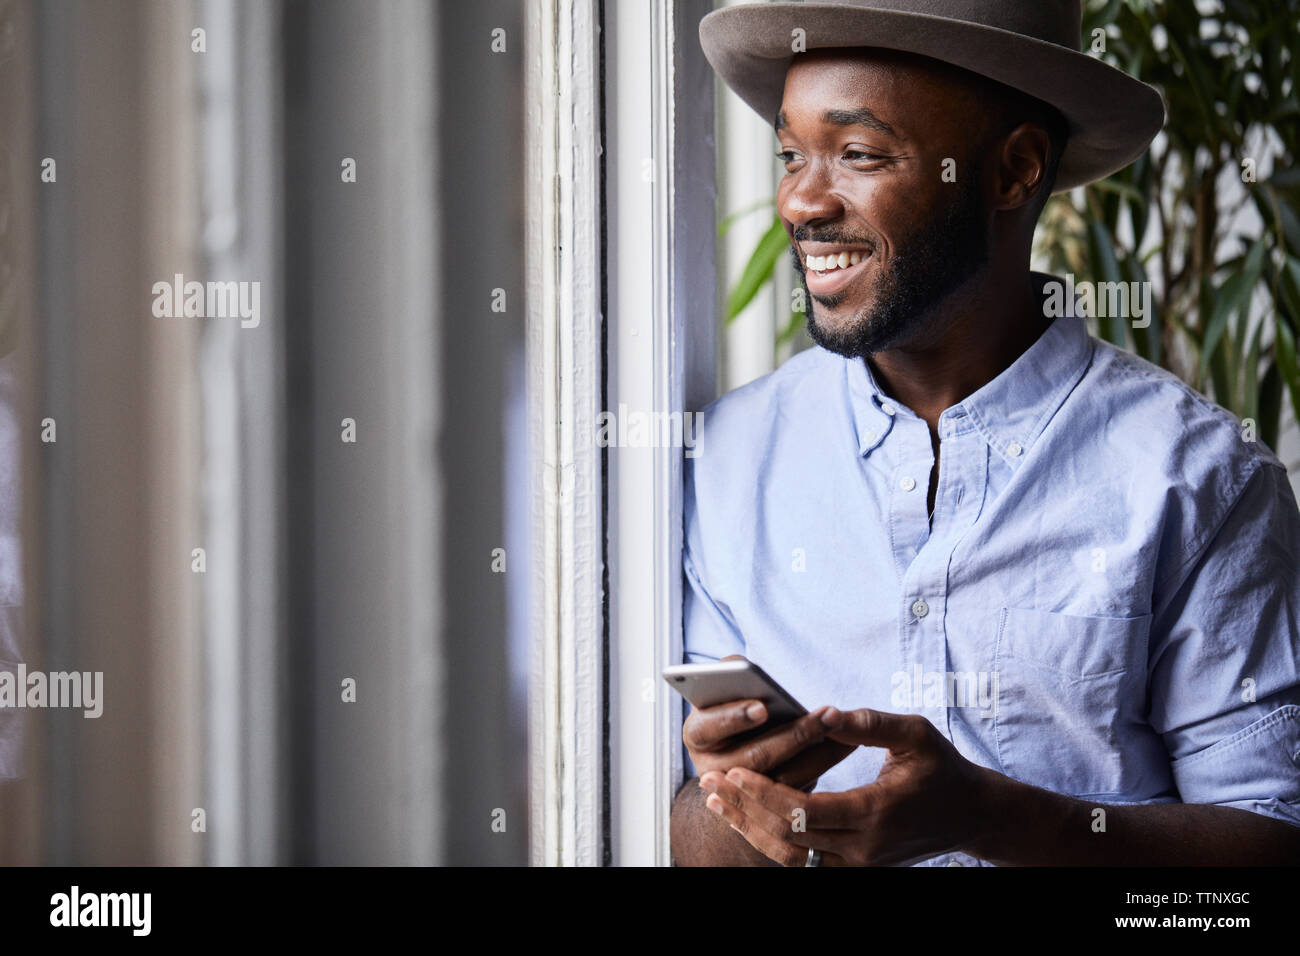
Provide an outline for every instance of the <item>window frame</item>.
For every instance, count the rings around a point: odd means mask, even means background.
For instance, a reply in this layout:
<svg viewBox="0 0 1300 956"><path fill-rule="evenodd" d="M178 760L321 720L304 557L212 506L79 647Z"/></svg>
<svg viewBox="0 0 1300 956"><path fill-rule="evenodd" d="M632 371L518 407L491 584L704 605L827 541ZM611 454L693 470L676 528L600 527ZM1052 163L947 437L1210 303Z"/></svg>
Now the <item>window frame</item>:
<svg viewBox="0 0 1300 956"><path fill-rule="evenodd" d="M698 42L698 21L713 8L710 0L655 0L636 4L578 0L541 0L529 6L528 199L530 429L537 466L534 484L534 560L540 581L533 602L535 644L530 679L530 775L533 863L553 865L668 865L669 813L682 777L681 700L662 684L661 668L681 660L682 447L600 448L596 441L600 411L695 412L715 396L715 173L713 76Z"/></svg>

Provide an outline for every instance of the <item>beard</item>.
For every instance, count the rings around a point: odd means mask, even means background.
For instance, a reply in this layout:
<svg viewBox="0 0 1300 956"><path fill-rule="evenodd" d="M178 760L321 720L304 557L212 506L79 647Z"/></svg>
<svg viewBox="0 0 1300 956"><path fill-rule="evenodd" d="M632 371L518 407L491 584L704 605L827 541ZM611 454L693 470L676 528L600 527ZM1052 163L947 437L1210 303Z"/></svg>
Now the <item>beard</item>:
<svg viewBox="0 0 1300 956"><path fill-rule="evenodd" d="M972 170L965 178L957 196L945 211L900 245L888 265L882 265L871 287L871 302L840 329L827 329L816 321L811 303L806 326L811 339L824 349L851 358L861 358L902 345L917 338L938 317L936 307L988 264L987 219L978 186L978 170ZM807 299L828 309L838 307L851 293L847 289L830 296L812 296L806 284L805 268L793 246L790 250ZM817 235L818 241L860 243L847 237Z"/></svg>

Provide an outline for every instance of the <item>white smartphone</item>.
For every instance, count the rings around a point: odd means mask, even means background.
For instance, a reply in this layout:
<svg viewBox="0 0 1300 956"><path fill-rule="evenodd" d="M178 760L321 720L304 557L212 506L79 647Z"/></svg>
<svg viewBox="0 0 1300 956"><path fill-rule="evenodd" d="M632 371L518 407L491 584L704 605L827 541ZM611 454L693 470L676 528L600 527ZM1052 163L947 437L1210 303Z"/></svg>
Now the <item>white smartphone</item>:
<svg viewBox="0 0 1300 956"><path fill-rule="evenodd" d="M764 728L787 722L807 713L806 709L755 663L742 659L670 666L663 670L664 680L697 708L705 708L732 701L750 699L761 700L767 708L769 716Z"/></svg>

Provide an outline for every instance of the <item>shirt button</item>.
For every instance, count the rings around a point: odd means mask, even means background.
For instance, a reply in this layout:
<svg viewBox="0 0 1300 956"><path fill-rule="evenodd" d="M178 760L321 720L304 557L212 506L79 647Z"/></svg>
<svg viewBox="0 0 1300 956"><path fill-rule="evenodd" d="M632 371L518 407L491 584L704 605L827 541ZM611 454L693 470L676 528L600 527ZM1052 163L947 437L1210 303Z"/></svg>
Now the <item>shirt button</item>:
<svg viewBox="0 0 1300 956"><path fill-rule="evenodd" d="M953 867L961 867L963 864L958 860L953 859L946 866Z"/></svg>
<svg viewBox="0 0 1300 956"><path fill-rule="evenodd" d="M916 487L916 483L914 479L910 477L903 477L899 484L901 489L906 492L910 492Z"/></svg>
<svg viewBox="0 0 1300 956"><path fill-rule="evenodd" d="M892 416L896 414L896 410L891 404L885 403L881 405L881 411L887 415Z"/></svg>
<svg viewBox="0 0 1300 956"><path fill-rule="evenodd" d="M871 443L875 441L877 436L876 432L872 431L868 431L864 434L864 438L867 443Z"/></svg>
<svg viewBox="0 0 1300 956"><path fill-rule="evenodd" d="M1017 442L1011 442L1007 448L1007 453L1012 457L1018 457L1021 453L1023 449Z"/></svg>
<svg viewBox="0 0 1300 956"><path fill-rule="evenodd" d="M918 599L912 604L911 609L914 615L918 618L924 618L928 613L929 609L927 604L924 600Z"/></svg>

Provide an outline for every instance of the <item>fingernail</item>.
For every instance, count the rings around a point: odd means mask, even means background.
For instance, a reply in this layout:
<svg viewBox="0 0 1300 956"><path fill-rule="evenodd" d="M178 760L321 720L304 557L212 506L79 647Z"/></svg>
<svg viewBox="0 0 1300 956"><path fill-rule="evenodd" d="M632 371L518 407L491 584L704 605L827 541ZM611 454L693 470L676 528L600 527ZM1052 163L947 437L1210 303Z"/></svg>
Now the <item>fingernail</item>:
<svg viewBox="0 0 1300 956"><path fill-rule="evenodd" d="M842 716L841 712L835 707L829 707L821 715L820 720L824 726L832 728L837 726L841 723Z"/></svg>
<svg viewBox="0 0 1300 956"><path fill-rule="evenodd" d="M753 721L757 722L762 720L765 715L765 710L763 704L755 702L747 707L746 711L746 715Z"/></svg>
<svg viewBox="0 0 1300 956"><path fill-rule="evenodd" d="M716 793L717 789L717 783L713 778L705 779L701 778L699 785L702 789L710 793Z"/></svg>
<svg viewBox="0 0 1300 956"><path fill-rule="evenodd" d="M742 780L742 775L739 770L733 769L726 774L727 779L737 784L740 784Z"/></svg>
<svg viewBox="0 0 1300 956"><path fill-rule="evenodd" d="M706 807L715 813L721 815L722 813L722 800L715 795L711 795L706 801Z"/></svg>

